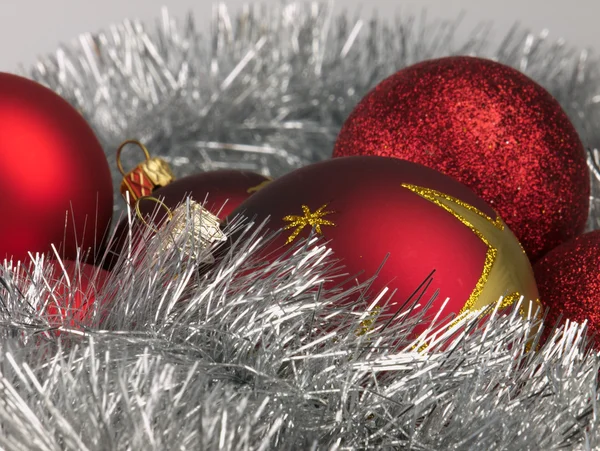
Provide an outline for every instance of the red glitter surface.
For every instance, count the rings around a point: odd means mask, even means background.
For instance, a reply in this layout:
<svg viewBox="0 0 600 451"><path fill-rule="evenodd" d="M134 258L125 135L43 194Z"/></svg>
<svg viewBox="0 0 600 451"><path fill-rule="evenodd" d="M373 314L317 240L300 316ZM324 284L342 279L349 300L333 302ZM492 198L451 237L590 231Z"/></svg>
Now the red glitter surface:
<svg viewBox="0 0 600 451"><path fill-rule="evenodd" d="M534 261L556 246L583 232L588 215L589 177L584 149L574 128L558 103L546 90L516 70L488 60L468 57L450 57L421 63L400 71L381 83L361 101L345 123L336 142L333 156L372 155L397 157L422 164L452 177L468 186L495 208L524 246L530 258Z"/></svg>
<svg viewBox="0 0 600 451"><path fill-rule="evenodd" d="M599 270L600 254L600 231L594 231L578 237L573 240L558 247L550 252L533 267L541 299L545 307L550 308L547 320L547 327L551 329L556 323L561 314L563 321L567 319L580 323L588 320L588 331L592 334L599 336L600 330L600 274ZM595 347L600 350L598 340Z"/></svg>

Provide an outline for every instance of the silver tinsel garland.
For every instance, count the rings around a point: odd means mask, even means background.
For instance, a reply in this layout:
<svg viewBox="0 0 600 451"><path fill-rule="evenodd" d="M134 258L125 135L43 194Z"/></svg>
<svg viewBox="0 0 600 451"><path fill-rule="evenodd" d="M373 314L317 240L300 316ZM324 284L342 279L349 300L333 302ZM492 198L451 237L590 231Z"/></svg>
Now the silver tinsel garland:
<svg viewBox="0 0 600 451"><path fill-rule="evenodd" d="M482 319L477 313L448 328L453 319L441 312L428 332L415 341L407 338L420 317L373 322L375 300L362 285L364 309L353 309L339 301L353 294L322 290L322 281L345 272L319 239L298 243L290 256L266 267L254 256L271 234L263 225L235 224L246 231L209 272L198 272L196 262L179 254L175 245L149 259L161 245L161 235L149 238L146 249L132 249L115 268L105 289L96 295L95 312L81 324L51 324L44 312L55 289L43 260L28 271L6 264L0 267L0 447L11 450L200 449L250 450L343 449L594 449L600 447L597 383L600 361L585 340L585 325L567 324L539 347L534 341L542 331L536 321L523 321L515 311ZM164 12L153 32L131 20L97 35L83 35L76 46L62 48L35 66L27 75L53 88L83 112L102 139L117 182L115 147L128 137L142 140L154 154L170 160L178 176L225 167L250 169L274 176L329 156L339 128L354 105L376 83L398 69L423 59L452 54L487 56L516 67L544 85L564 106L590 150L590 170L598 174L595 149L600 147L600 66L585 53L515 28L498 47L490 44L483 29L467 40L456 43L454 22L426 23L410 16L394 22L364 21L333 13L327 5L291 3L268 9L252 5L232 19L224 6L216 6L211 35L203 38L190 19L179 25ZM589 228L600 228L599 182L595 176ZM116 196L117 214L124 212L122 199ZM65 290L79 286L75 277Z"/></svg>

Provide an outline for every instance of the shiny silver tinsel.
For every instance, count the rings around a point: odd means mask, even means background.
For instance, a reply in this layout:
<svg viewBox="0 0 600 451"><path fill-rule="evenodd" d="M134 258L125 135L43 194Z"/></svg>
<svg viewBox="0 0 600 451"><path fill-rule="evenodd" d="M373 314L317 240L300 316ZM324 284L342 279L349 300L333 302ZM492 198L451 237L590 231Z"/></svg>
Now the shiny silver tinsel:
<svg viewBox="0 0 600 451"><path fill-rule="evenodd" d="M426 23L424 18L404 17L393 23L375 20L367 21L334 14L330 6L319 3L289 3L271 7L249 6L232 18L224 5L215 6L211 35L206 37L196 29L192 18L178 24L164 10L156 29L150 30L136 21L127 21L102 33L81 35L78 46L62 48L36 65L27 75L51 87L79 108L93 125L104 144L116 181L120 183L115 161L116 147L127 138L141 139L153 153L164 157L171 162L178 176L219 168L242 168L277 176L308 163L328 158L341 125L357 102L380 81L399 69L425 59L455 54L466 54L492 58L521 70L547 88L564 107L589 149L600 149L600 67L596 61L591 61L587 51L574 51L561 42L550 40L545 32L537 36L515 27L499 46L490 42L485 28L477 29L467 41L454 38L458 21ZM600 200L592 202L591 228L600 228ZM600 184L594 180L593 198L600 197ZM116 207L120 212L125 206L116 196Z"/></svg>
<svg viewBox="0 0 600 451"><path fill-rule="evenodd" d="M373 296L360 297L363 308L354 310L339 301L357 294L322 290L322 280L344 273L321 241L298 242L291 256L265 267L254 256L269 238L265 228L236 224L246 234L222 252L218 265L207 272L197 272L197 262L178 253L183 243L163 249L160 233L142 249L131 248L114 270L105 290L97 294L94 312L82 323L50 323L46 315L48 300L56 291L43 260L27 271L4 264L0 271L0 448L13 450L198 449L254 450L341 449L592 449L600 447L597 382L600 363L585 342L585 325L566 325L539 348L532 340L538 328L535 322L521 320L516 311L483 321L475 314L449 329L450 319L442 311L431 330L414 342L406 338L419 318L374 323ZM596 125L600 120L600 66L584 52L573 51L558 43L515 29L500 46L493 47L480 31L464 42L455 42L455 23L422 23L406 16L393 25L380 21L365 22L333 14L327 5L291 3L269 9L249 7L232 19L223 6L216 7L211 36L203 38L190 20L179 26L164 13L157 29L149 32L137 22L126 22L102 34L81 36L78 46L63 48L37 65L28 75L52 87L76 105L94 125L113 164L117 145L126 138L142 139L155 154L169 158L179 176L220 167L250 168L274 176L328 156L339 127L355 103L380 80L397 69L425 58L459 53L489 56L516 67L545 85L565 107L590 149L600 148ZM591 227L600 227L598 205L592 203ZM79 286L76 277L62 282L68 291ZM600 194L595 178L594 196Z"/></svg>
<svg viewBox="0 0 600 451"><path fill-rule="evenodd" d="M29 273L2 267L0 361L0 445L4 449L76 450L201 449L254 450L277 449L544 449L600 445L596 434L598 357L586 351L583 327L573 325L554 333L548 342L536 351L536 321L523 321L516 311L501 315L496 311L483 323L476 313L449 328L452 318L440 312L433 327L414 342L406 338L420 318L374 321L373 299L363 298L364 308L353 311L339 301L353 294L321 290L323 280L342 273L326 246L314 239L295 245L290 256L263 267L255 254L270 238L260 226L237 224L245 233L209 273L200 274L195 260L182 258L175 245L162 253L159 262L154 257L169 229L149 241L147 247L131 251L113 272L107 287L96 295L95 309L81 324L48 322L43 313L56 285L41 260Z"/></svg>

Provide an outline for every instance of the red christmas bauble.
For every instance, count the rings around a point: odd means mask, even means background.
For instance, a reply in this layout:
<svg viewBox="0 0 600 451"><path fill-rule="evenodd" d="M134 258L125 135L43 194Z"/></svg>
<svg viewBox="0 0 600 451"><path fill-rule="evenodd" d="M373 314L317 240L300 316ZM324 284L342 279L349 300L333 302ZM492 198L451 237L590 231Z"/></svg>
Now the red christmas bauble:
<svg viewBox="0 0 600 451"><path fill-rule="evenodd" d="M454 178L469 187L497 211L521 242L532 260L536 260L552 248L583 232L588 214L590 183L584 148L573 126L559 104L544 88L514 69L485 59L466 57L450 57L420 63L402 70L382 82L360 102L345 123L336 142L333 156L372 155L397 157L428 166Z"/></svg>
<svg viewBox="0 0 600 451"><path fill-rule="evenodd" d="M480 308L505 296L507 304L523 295L528 300L537 301L537 291L529 261L513 234L489 206L465 186L442 174L423 166L394 158L372 157L349 157L329 160L301 168L278 179L244 202L228 219L233 220L240 214L260 223L270 217L269 227L285 231L270 244L263 254L266 259L279 257L292 242L308 236L312 229L324 235L335 255L352 275L358 274L355 281L362 282L373 276L389 253L389 257L371 288L376 295L385 287L397 292L388 306L390 313L397 312L434 269L433 283L423 294L422 306L440 289L441 293L432 306L434 313L449 298L446 314L462 312Z"/></svg>
<svg viewBox="0 0 600 451"><path fill-rule="evenodd" d="M191 175L174 181L168 185L153 191L152 196L162 200L169 208L173 209L184 201L188 196L205 207L208 211L222 219L226 217L241 203L253 194L261 189L269 183L272 179L250 171L230 170L220 170ZM140 207L143 214L150 214L156 209L156 204L151 202L141 202Z"/></svg>
<svg viewBox="0 0 600 451"><path fill-rule="evenodd" d="M53 267L47 280L53 292L47 296L46 314L50 324L55 327L62 326L76 327L90 318L96 301L96 296L104 287L110 274L102 269L85 263L77 264L73 261L63 260L64 271L58 261L50 260L46 264Z"/></svg>
<svg viewBox="0 0 600 451"><path fill-rule="evenodd" d="M0 205L5 214L0 224L0 258L26 259L29 252L47 253L53 243L64 258L75 259L78 246L85 252L99 248L113 214L113 195L111 173L103 149L91 128L80 114L69 103L47 88L35 82L15 75L0 73L0 164L2 171L0 182Z"/></svg>
<svg viewBox="0 0 600 451"><path fill-rule="evenodd" d="M551 329L562 315L563 322L568 319L578 323L588 322L588 331L597 336L600 334L600 231L593 231L580 236L554 249L534 265L534 272L543 304L549 309L546 321L546 329ZM595 346L600 350L600 342Z"/></svg>
<svg viewBox="0 0 600 451"><path fill-rule="evenodd" d="M221 219L226 217L246 199L270 183L270 178L249 171L231 170L221 170L201 173L175 180L166 186L153 191L152 196L163 202L172 211L188 197L201 204L211 213ZM127 240L129 225L127 219L123 219L117 226L114 234L115 238L110 245L104 267L112 268L116 262ZM142 200L139 204L141 215L156 226L162 223L168 212L155 203L149 200ZM132 234L139 234L139 227L147 227L140 221L136 221L133 226Z"/></svg>

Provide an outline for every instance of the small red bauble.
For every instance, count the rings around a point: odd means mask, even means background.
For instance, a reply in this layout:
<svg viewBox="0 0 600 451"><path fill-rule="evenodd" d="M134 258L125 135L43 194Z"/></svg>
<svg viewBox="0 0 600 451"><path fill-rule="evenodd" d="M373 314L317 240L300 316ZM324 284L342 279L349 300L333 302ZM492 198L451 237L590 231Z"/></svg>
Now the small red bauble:
<svg viewBox="0 0 600 451"><path fill-rule="evenodd" d="M558 319L562 316L563 323L567 319L579 323L588 322L588 332L600 336L600 231L593 231L578 237L554 249L534 265L534 271L540 294L540 298L545 306L549 308L546 323L547 330L557 324ZM600 350L600 340L596 346Z"/></svg>
<svg viewBox="0 0 600 451"><path fill-rule="evenodd" d="M249 171L231 170L221 170L201 173L175 180L166 186L153 191L152 196L164 203L172 211L188 197L197 202L220 219L224 219L228 215L245 200L271 182L270 178ZM110 268L115 264L127 238L129 227L127 219L123 219L116 227L114 240L110 245L104 268ZM141 214L148 220L150 217L155 225L160 225L168 213L152 201L142 199L139 204ZM140 227L145 227L141 221L135 221L133 235L138 233Z"/></svg>
<svg viewBox="0 0 600 451"><path fill-rule="evenodd" d="M189 197L199 203L211 213L222 219L226 217L241 203L253 194L261 189L269 183L271 179L262 175L248 171L230 170L220 170L191 175L174 181L166 186L153 191L152 196L161 200L172 210ZM151 202L141 202L140 207L143 214L150 214L156 209L156 204Z"/></svg>
<svg viewBox="0 0 600 451"><path fill-rule="evenodd" d="M466 57L450 57L420 63L402 70L382 82L360 102L344 124L335 145L333 156L370 155L391 156L419 163L442 172L465 184L497 210L523 245L530 257L535 260L554 247L583 232L588 214L590 183L584 148L573 126L557 101L541 86L514 69L485 59Z"/></svg>
<svg viewBox="0 0 600 451"><path fill-rule="evenodd" d="M85 252L99 248L113 214L113 195L111 173L103 149L91 128L80 114L68 102L42 85L15 75L0 73L0 165L2 172L0 179L0 206L4 214L0 227L0 258L26 259L29 252L48 252L54 244L65 258L75 259L78 246Z"/></svg>
<svg viewBox="0 0 600 451"><path fill-rule="evenodd" d="M278 257L296 240L307 237L312 229L323 235L350 275L357 275L356 282L362 282L373 276L389 253L389 257L371 288L376 295L385 287L397 292L388 306L390 314L397 311L434 269L433 282L424 293L421 304L425 305L437 289L442 290L429 312L436 312L448 296L450 300L445 312L449 314L480 308L505 296L508 304L523 295L528 300L537 301L537 291L529 261L513 234L490 207L465 186L442 174L423 166L394 158L372 157L349 157L325 161L299 169L278 179L244 202L228 217L233 221L237 215L244 215L260 223L270 217L269 227L275 229L283 228L283 233L270 243L264 254L266 259Z"/></svg>
<svg viewBox="0 0 600 451"><path fill-rule="evenodd" d="M74 327L89 320L96 301L96 295L103 289L110 274L102 269L83 263L76 264L75 262L67 260L62 261L64 271L58 261L49 260L46 264L52 267L48 280L53 294L48 296L46 314L50 324L56 327L64 325Z"/></svg>

